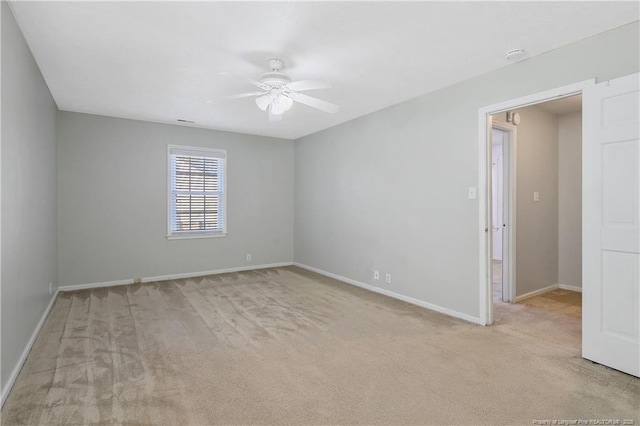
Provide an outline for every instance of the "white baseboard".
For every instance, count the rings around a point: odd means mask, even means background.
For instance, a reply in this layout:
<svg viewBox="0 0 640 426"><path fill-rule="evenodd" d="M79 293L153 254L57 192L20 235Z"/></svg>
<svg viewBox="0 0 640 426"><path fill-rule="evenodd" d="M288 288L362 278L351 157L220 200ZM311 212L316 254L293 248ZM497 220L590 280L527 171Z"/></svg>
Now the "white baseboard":
<svg viewBox="0 0 640 426"><path fill-rule="evenodd" d="M390 297L431 310L470 322L475 324L484 325L484 324L479 318L463 313L436 305L417 299L367 284L329 272L300 263L293 263L293 265L319 274L325 276L374 292Z"/></svg>
<svg viewBox="0 0 640 426"><path fill-rule="evenodd" d="M51 310L56 299L59 293L59 290L54 294L42 315L23 351L5 385L2 390L1 397L0 407L3 406L15 382L20 371L23 366L32 347L48 315Z"/></svg>
<svg viewBox="0 0 640 426"><path fill-rule="evenodd" d="M515 300L515 304L523 300L543 294L557 289L561 289L578 292L582 292L582 288L580 287L562 284L555 284L547 287L530 292L516 297Z"/></svg>
<svg viewBox="0 0 640 426"><path fill-rule="evenodd" d="M577 286L568 285L562 284L558 284L558 288L571 291L578 292L582 293L582 288Z"/></svg>
<svg viewBox="0 0 640 426"><path fill-rule="evenodd" d="M261 269L270 268L289 266L293 265L293 262L281 262L283 263L278 263L258 265L254 265L214 270L176 274L148 277L142 277L141 282L153 282L196 277L226 273L238 272ZM74 285L58 286L59 291L71 291L96 288L107 287L122 285L128 285L133 284L133 279L121 280L102 282Z"/></svg>
<svg viewBox="0 0 640 426"><path fill-rule="evenodd" d="M59 291L63 292L67 291L71 291L96 288L116 286L121 285L126 285L133 284L133 280L118 280L116 281L100 282L84 284L74 285L59 286Z"/></svg>
<svg viewBox="0 0 640 426"><path fill-rule="evenodd" d="M555 290L559 288L559 284L554 284L547 287L542 288L522 295L516 296L515 300L515 304L523 300L527 299Z"/></svg>

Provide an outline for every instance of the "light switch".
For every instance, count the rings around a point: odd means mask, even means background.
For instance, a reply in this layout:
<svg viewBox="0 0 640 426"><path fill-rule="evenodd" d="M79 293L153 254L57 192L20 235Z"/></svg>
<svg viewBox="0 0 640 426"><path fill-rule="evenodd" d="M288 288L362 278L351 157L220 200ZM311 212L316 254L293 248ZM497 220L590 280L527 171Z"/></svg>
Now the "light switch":
<svg viewBox="0 0 640 426"><path fill-rule="evenodd" d="M533 193L533 200L534 202L538 202L540 200L540 196L539 191L538 193L537 191Z"/></svg>
<svg viewBox="0 0 640 426"><path fill-rule="evenodd" d="M476 189L475 187L469 187L468 192L468 199L473 200L477 198Z"/></svg>

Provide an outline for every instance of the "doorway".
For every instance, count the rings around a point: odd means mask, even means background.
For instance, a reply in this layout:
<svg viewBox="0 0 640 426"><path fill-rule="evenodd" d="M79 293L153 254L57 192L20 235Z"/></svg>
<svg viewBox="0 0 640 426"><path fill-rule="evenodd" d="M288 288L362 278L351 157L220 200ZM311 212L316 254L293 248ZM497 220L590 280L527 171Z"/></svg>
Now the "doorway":
<svg viewBox="0 0 640 426"><path fill-rule="evenodd" d="M544 103L581 94L583 88L594 84L592 80L572 85L480 109L481 139L481 151L483 159L481 166L481 184L479 193L485 195L480 197L481 218L486 225L481 230L481 239L482 251L481 269L485 278L481 280L481 295L480 318L488 325L493 323L493 314L494 304L503 302L512 303L563 287L557 276L557 254L555 265L544 265L534 262L527 262L525 255L522 271L517 263L517 243L527 239L535 241L540 239L539 232L547 228L546 224L533 228L516 239L516 206L531 217L538 214L536 208L544 204L550 199L558 199L557 193L551 195L547 189L539 190L523 185L516 198L516 186L520 184L516 170L516 161L518 146L509 151L509 132L524 126L516 126L512 123L507 122L508 113L535 105L539 107ZM554 280L540 280L547 283L542 287L533 285L522 278L528 269L550 271L555 275ZM548 165L533 159L534 169L544 169ZM556 251L558 244L557 236L554 242ZM558 216L557 203L554 216ZM555 227L557 232L557 222L550 227ZM512 142L516 142L515 133ZM531 220L527 220L522 224L527 224ZM576 252L581 253L579 247ZM555 186L557 192L557 180Z"/></svg>
<svg viewBox="0 0 640 426"><path fill-rule="evenodd" d="M491 127L491 213L492 255L491 268L493 293L492 294L493 303L510 303L514 301L515 294L516 260L516 228L515 223L517 170L516 166L517 140L517 125L507 121L506 114L490 115Z"/></svg>
<svg viewBox="0 0 640 426"><path fill-rule="evenodd" d="M580 114L584 139L581 143L582 157L573 156L572 161L584 169L581 174L581 247L575 251L580 253L583 293L582 309L590 314L581 316L581 323L577 323L576 331L582 343L582 357L627 373L640 377L640 340L638 330L638 296L640 286L637 272L640 235L637 212L640 196L637 190L639 141L638 113L639 73L597 83L593 79L485 107L479 109L479 189L480 295L479 320L487 325L493 324L492 269L492 239L490 232L492 216L491 181L492 162L491 149L491 115L501 113L579 94L584 96L584 108ZM543 194L533 191L533 201L543 200ZM517 199L528 198L531 192L524 191ZM567 286L559 283L553 287L563 289ZM537 162L542 168L545 162Z"/></svg>
<svg viewBox="0 0 640 426"><path fill-rule="evenodd" d="M494 127L492 129L492 227L493 249L492 253L493 295L494 302L498 302L503 301L504 292L503 287L504 282L502 269L503 265L503 230L504 226L503 215L504 210L503 201L504 182L503 181L503 141L508 137L505 131Z"/></svg>
<svg viewBox="0 0 640 426"><path fill-rule="evenodd" d="M517 303L538 308L544 311L561 312L580 318L581 266L581 162L576 160L582 158L582 99L580 94L566 97L491 115L491 232L492 236L491 267L493 294L493 303ZM509 314L510 310L502 306L499 317Z"/></svg>

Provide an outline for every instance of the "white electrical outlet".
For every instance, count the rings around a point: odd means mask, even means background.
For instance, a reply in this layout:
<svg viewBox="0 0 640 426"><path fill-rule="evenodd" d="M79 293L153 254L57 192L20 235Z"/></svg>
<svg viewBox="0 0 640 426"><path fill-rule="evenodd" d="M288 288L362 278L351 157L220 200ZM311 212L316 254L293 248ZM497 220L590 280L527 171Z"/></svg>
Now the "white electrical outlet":
<svg viewBox="0 0 640 426"><path fill-rule="evenodd" d="M386 275L386 279L385 280L387 284L390 284L391 282L391 274L387 273Z"/></svg>
<svg viewBox="0 0 640 426"><path fill-rule="evenodd" d="M534 202L538 202L540 200L540 196L539 191L538 193L537 191L533 193L533 200Z"/></svg>
<svg viewBox="0 0 640 426"><path fill-rule="evenodd" d="M375 280L379 280L380 276L379 275L379 271L375 270L377 271L374 271L374 278Z"/></svg>
<svg viewBox="0 0 640 426"><path fill-rule="evenodd" d="M246 261L248 262L252 261L252 256L251 254L247 254L246 257Z"/></svg>

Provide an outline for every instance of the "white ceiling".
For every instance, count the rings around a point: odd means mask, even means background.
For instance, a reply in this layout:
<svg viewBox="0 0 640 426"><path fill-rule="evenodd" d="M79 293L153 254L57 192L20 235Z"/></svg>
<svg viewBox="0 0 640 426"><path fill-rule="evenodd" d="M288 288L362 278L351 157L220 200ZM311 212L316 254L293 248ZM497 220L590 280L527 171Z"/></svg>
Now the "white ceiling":
<svg viewBox="0 0 640 426"><path fill-rule="evenodd" d="M554 114L559 115L567 114L582 111L582 95L575 95L539 104L540 107Z"/></svg>
<svg viewBox="0 0 640 426"><path fill-rule="evenodd" d="M503 57L508 48L524 48L530 57L639 19L638 2L205 2L10 2L12 9L57 104L60 109L175 124L178 118L196 121L193 126L295 139L509 64ZM340 105L340 113L328 114L297 103L280 122L269 122L266 113L259 110L251 98L228 100L223 97L254 88L241 81L219 76L218 72L231 72L255 80L266 68L267 59L281 57L292 80L326 78L334 87L306 93Z"/></svg>

